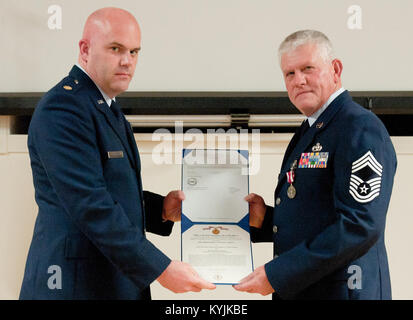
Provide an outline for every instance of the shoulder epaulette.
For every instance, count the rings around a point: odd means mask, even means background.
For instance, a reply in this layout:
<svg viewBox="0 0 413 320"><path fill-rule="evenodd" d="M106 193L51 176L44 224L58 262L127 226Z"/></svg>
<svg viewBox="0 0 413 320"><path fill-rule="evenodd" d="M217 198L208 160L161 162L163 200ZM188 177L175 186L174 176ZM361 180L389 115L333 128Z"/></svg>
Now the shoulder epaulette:
<svg viewBox="0 0 413 320"><path fill-rule="evenodd" d="M79 80L71 78L72 77L68 77L63 81L61 83L61 87L64 91L69 92L73 92L78 91L76 90L80 88L80 84Z"/></svg>

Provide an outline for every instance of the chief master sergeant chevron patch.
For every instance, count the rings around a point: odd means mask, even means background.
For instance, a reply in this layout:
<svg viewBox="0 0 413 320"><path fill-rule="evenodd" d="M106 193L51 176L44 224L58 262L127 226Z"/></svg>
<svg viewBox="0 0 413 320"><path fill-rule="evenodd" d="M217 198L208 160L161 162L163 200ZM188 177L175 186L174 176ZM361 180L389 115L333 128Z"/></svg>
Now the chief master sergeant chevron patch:
<svg viewBox="0 0 413 320"><path fill-rule="evenodd" d="M366 203L371 201L378 196L379 196L380 192L382 172L383 168L381 164L376 160L371 151L369 151L357 160L352 163L352 173L350 179L350 184L349 191L353 198L357 201L361 203Z"/></svg>

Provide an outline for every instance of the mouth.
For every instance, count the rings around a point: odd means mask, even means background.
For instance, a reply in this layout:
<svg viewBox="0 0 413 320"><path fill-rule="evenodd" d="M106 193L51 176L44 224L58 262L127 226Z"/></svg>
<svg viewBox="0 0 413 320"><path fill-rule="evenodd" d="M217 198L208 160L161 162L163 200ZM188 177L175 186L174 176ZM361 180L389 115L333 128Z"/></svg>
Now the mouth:
<svg viewBox="0 0 413 320"><path fill-rule="evenodd" d="M296 94L295 98L297 98L302 95L305 94L313 92L310 90L306 90L308 91L302 91L297 94Z"/></svg>
<svg viewBox="0 0 413 320"><path fill-rule="evenodd" d="M121 73L115 73L115 76L125 78L129 78L132 76L128 73L124 73L120 72Z"/></svg>

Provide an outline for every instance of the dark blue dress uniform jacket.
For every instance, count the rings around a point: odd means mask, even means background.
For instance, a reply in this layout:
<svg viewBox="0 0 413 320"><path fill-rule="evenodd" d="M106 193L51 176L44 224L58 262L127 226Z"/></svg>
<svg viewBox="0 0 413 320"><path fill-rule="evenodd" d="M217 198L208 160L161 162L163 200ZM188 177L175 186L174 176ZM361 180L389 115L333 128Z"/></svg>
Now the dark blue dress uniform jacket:
<svg viewBox="0 0 413 320"><path fill-rule="evenodd" d="M149 286L168 266L171 260L146 239L145 230L163 235L171 234L173 223L167 222L163 223L161 217L163 202L162 196L142 190L139 155L130 126L122 115L127 134L123 133L115 117L92 80L75 65L69 75L47 93L40 101L33 115L29 128L28 141L36 198L39 210L29 251L20 295L20 299L150 299ZM57 274L50 273L50 266L58 266L61 271L61 289L49 285L50 277Z"/></svg>
<svg viewBox="0 0 413 320"><path fill-rule="evenodd" d="M274 241L274 259L265 265L266 274L276 293L274 298L289 299L391 299L391 289L384 234L386 219L397 163L395 152L388 133L380 120L372 113L353 102L348 92L344 91L329 106L299 140L296 132L286 151L275 192L275 208L268 207L262 229L252 228L252 241ZM302 153L311 152L318 142L322 148L321 152L328 152L327 168L295 168L295 180L293 184L296 190L296 198L290 199L287 195L288 182L286 175L294 161L299 162ZM367 185L365 181L377 181Z"/></svg>

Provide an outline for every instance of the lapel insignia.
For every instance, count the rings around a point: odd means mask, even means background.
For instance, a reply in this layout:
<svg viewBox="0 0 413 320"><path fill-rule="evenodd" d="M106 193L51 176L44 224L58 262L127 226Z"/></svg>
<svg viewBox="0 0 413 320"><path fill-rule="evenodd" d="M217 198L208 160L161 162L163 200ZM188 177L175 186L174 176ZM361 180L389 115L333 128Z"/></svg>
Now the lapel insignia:
<svg viewBox="0 0 413 320"><path fill-rule="evenodd" d="M317 122L316 128L319 129L323 127L324 123L322 122L318 123Z"/></svg>
<svg viewBox="0 0 413 320"><path fill-rule="evenodd" d="M382 173L383 169L382 165L378 162L370 151L369 151L357 160L352 163L352 170L350 178L349 192L356 201L360 203L366 203L371 201L375 198L379 196L380 192L381 182Z"/></svg>
<svg viewBox="0 0 413 320"><path fill-rule="evenodd" d="M66 85L62 87L64 88L64 89L68 91L72 90L72 87L67 85Z"/></svg>
<svg viewBox="0 0 413 320"><path fill-rule="evenodd" d="M312 147L312 151L315 152L320 152L322 149L323 148L319 142L318 141L316 145Z"/></svg>
<svg viewBox="0 0 413 320"><path fill-rule="evenodd" d="M102 104L105 102L101 99L97 101L98 104Z"/></svg>
<svg viewBox="0 0 413 320"><path fill-rule="evenodd" d="M75 84L78 84L80 82L76 79L74 80Z"/></svg>

